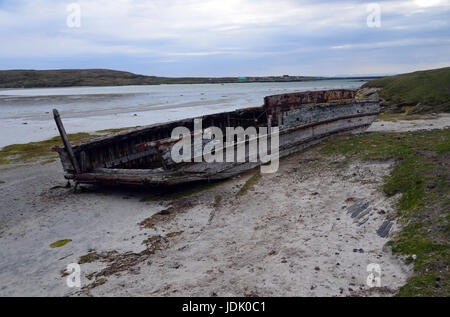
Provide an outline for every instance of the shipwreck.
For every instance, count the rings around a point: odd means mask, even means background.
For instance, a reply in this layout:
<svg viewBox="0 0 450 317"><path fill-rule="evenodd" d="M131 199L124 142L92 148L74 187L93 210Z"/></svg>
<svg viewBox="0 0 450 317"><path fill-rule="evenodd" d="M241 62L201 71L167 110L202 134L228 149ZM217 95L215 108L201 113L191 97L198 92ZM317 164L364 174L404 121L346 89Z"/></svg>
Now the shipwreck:
<svg viewBox="0 0 450 317"><path fill-rule="evenodd" d="M54 147L53 150L59 154L65 174L65 178L79 184L154 186L171 185L202 180L225 179L264 164L262 160L250 160L249 144L252 138L247 136L243 139L234 139L231 143L224 140L219 140L221 144L227 144L227 148L242 146L246 149L244 155L247 159L239 161L208 162L202 161L179 162L173 159L172 150L179 139L172 137L172 131L178 127L185 127L195 135L195 118L185 119L142 127L71 143L68 138L58 112L54 109L54 117L63 142L62 146ZM227 127L258 128L267 127L269 132L275 127L278 131L278 154L280 158L317 143L331 135L363 132L375 120L380 110L378 95L361 98L356 98L357 92L353 90L326 90L284 94L265 97L263 106L249 108L203 116L202 121L204 127L216 127L225 132ZM195 153L195 145L193 141L191 147ZM207 141L203 141L200 146L205 146ZM270 135L267 143L271 143Z"/></svg>

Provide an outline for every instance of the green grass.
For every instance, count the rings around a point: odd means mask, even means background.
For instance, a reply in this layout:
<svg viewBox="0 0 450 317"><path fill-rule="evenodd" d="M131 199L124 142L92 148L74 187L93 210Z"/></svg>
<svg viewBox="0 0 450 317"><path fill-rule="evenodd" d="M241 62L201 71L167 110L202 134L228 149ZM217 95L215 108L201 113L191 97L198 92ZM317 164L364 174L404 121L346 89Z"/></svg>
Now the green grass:
<svg viewBox="0 0 450 317"><path fill-rule="evenodd" d="M443 130L437 130L425 132L420 131L401 133L376 133L351 136L340 138L335 142L336 138L331 142L326 142L324 146L321 148L320 152L327 155L336 154L344 155L350 158L359 158L365 160L385 160L393 158L402 159L414 154L420 150L425 150L434 151L438 154L443 154L450 151L450 128Z"/></svg>
<svg viewBox="0 0 450 317"><path fill-rule="evenodd" d="M52 147L63 145L60 136L55 137L47 140L36 142L32 142L25 144L15 144L4 147L0 151L0 166L12 163L16 164L22 162L28 163L38 160L43 160L41 163L42 165L54 162L57 157L56 153L52 152ZM139 127L127 127L125 128L107 129L90 133L86 133L82 132L68 135L69 141L74 142L93 137L106 133L115 133Z"/></svg>
<svg viewBox="0 0 450 317"><path fill-rule="evenodd" d="M446 296L450 293L449 276L447 267L450 261L449 253L450 223L450 170L446 167L449 163L450 141L450 129L442 130L401 133L366 134L357 136L341 137L325 143L320 153L327 156L334 155L343 156L345 161L358 159L363 160L381 160L394 159L396 163L390 175L385 178L382 189L387 196L400 195L395 209L404 228L388 243L392 248L392 252L403 255L407 264L412 262L414 269L414 275L399 291L397 296Z"/></svg>
<svg viewBox="0 0 450 317"><path fill-rule="evenodd" d="M415 276L411 278L405 286L401 287L397 295L397 296L402 297L418 297L416 296L427 297L437 296L444 297L448 297L448 292L449 287L448 282L450 278L448 273L441 274L436 272L424 274L421 276Z"/></svg>
<svg viewBox="0 0 450 317"><path fill-rule="evenodd" d="M407 108L411 108L409 107L404 107L403 112L396 112L394 113L389 110L379 114L377 120L379 121L383 121L396 122L399 120L405 120L409 121L414 120L430 120L435 119L438 117L430 114L409 114Z"/></svg>
<svg viewBox="0 0 450 317"><path fill-rule="evenodd" d="M323 154L327 155L340 154L350 158L359 158L365 160L385 160L397 157L401 158L412 153L412 149L400 140L404 137L401 135L387 134L383 134L379 134L363 135L343 138L336 142L327 142L325 146L319 151Z"/></svg>
<svg viewBox="0 0 450 317"><path fill-rule="evenodd" d="M111 258L117 254L117 252L115 251L110 251L102 253L97 253L96 251L92 251L80 257L78 263L79 264L91 263L97 261L101 260L104 261L110 261Z"/></svg>
<svg viewBox="0 0 450 317"><path fill-rule="evenodd" d="M439 262L440 258L447 262L449 258L449 245L434 242L422 233L434 228L433 227L433 223L424 221L422 222L412 222L404 227L396 239L389 242L389 244L392 248L393 253L399 253L405 255L407 255L406 260L407 263L414 263L414 270L417 272L426 272L440 267L432 267ZM415 254L415 260L413 257Z"/></svg>
<svg viewBox="0 0 450 317"><path fill-rule="evenodd" d="M262 177L260 173L258 172L249 178L236 195L236 197L239 197L245 195L249 189L251 189L261 178Z"/></svg>
<svg viewBox="0 0 450 317"><path fill-rule="evenodd" d="M79 258L78 264L80 264L91 263L100 259L102 257L95 252L91 252L89 253L84 255Z"/></svg>
<svg viewBox="0 0 450 317"><path fill-rule="evenodd" d="M434 164L421 157L411 155L401 161L396 167L383 186L383 190L388 196L392 196L398 193L403 193L398 203L399 211L404 212L414 209L421 208L424 206L424 198L426 194L425 189L425 181L433 179L432 171L435 166Z"/></svg>
<svg viewBox="0 0 450 317"><path fill-rule="evenodd" d="M12 161L13 160L0 159L0 166L2 165L6 165L11 163Z"/></svg>
<svg viewBox="0 0 450 317"><path fill-rule="evenodd" d="M51 139L43 141L37 142L33 142L25 144L18 144L10 145L5 147L0 150L0 165L5 164L23 162L27 162L34 161L38 159L46 159L47 163L51 158L56 157L56 154L51 151L52 147L57 146L62 144L61 140L62 139L58 136ZM86 133L77 133L68 135L70 142L78 141L87 138L91 137L93 135Z"/></svg>
<svg viewBox="0 0 450 317"><path fill-rule="evenodd" d="M51 248L58 248L63 246L67 244L68 243L72 242L72 240L70 239L63 239L65 240L60 240L55 242L51 244L50 245Z"/></svg>
<svg viewBox="0 0 450 317"><path fill-rule="evenodd" d="M438 112L443 111L450 112L450 67L445 68L437 69L404 74L377 79L364 84L362 88L382 88L379 95L386 100L388 106L415 106L421 102L421 107L416 111L421 112L433 111Z"/></svg>
<svg viewBox="0 0 450 317"><path fill-rule="evenodd" d="M140 126L137 126L133 127L117 128L108 129L97 131L97 133L115 133L125 131L132 129L140 128Z"/></svg>

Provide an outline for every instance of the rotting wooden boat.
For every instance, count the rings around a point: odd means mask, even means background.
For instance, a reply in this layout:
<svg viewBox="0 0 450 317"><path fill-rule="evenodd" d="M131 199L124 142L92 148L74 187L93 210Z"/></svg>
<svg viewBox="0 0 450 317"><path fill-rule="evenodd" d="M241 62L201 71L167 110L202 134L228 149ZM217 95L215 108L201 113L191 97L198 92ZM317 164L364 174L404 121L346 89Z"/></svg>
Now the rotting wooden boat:
<svg viewBox="0 0 450 317"><path fill-rule="evenodd" d="M202 180L225 179L263 164L261 160L254 162L247 160L243 162L175 162L171 155L171 149L179 139L172 139L172 130L177 127L185 127L194 132L194 118L180 120L136 128L108 135L71 143L68 139L58 111L54 109L54 117L64 145L52 148L59 154L65 173L65 178L81 184L127 185L150 186L171 185ZM263 106L249 108L203 116L202 121L203 127L218 127L225 133L226 127L257 127L279 127L279 158L283 157L317 143L332 135L350 133L359 133L367 129L376 118L380 110L379 100L376 94L366 98L356 98L356 90L326 90L284 94L265 97ZM247 137L241 144L250 142ZM237 146L238 140L230 146ZM247 148L246 157L250 154Z"/></svg>

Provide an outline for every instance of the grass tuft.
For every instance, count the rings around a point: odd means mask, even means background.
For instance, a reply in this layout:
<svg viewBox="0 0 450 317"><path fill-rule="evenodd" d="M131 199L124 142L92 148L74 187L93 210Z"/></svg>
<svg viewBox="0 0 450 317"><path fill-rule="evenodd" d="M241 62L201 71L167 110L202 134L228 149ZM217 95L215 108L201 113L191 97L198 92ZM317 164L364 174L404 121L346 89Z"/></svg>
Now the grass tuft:
<svg viewBox="0 0 450 317"><path fill-rule="evenodd" d="M61 138L58 136L51 139L43 141L37 142L32 142L25 144L16 144L10 145L5 147L0 150L0 165L5 164L23 162L28 162L40 159L45 159L45 164L50 162L50 160L56 158L56 153L51 152L52 147L61 145L62 143ZM70 142L78 141L93 136L88 133L77 133L68 135Z"/></svg>
<svg viewBox="0 0 450 317"><path fill-rule="evenodd" d="M239 197L245 195L247 191L253 187L261 178L262 177L260 173L257 173L255 174L249 178L236 195L236 197Z"/></svg>
<svg viewBox="0 0 450 317"><path fill-rule="evenodd" d="M55 242L51 244L50 245L51 248L58 248L63 246L73 241L70 239L63 239L65 240L60 240Z"/></svg>

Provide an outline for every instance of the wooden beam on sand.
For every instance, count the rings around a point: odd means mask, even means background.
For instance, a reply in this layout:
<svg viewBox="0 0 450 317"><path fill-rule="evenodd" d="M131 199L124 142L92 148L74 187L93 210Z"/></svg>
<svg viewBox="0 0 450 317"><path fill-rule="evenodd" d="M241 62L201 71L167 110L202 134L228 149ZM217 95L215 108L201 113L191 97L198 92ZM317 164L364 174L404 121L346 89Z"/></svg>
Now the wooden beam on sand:
<svg viewBox="0 0 450 317"><path fill-rule="evenodd" d="M58 129L64 145L72 165L76 174L80 174L80 170L78 162L74 154L71 143L69 142L68 137L60 117L59 113L57 109L53 109L54 120L55 120Z"/></svg>

